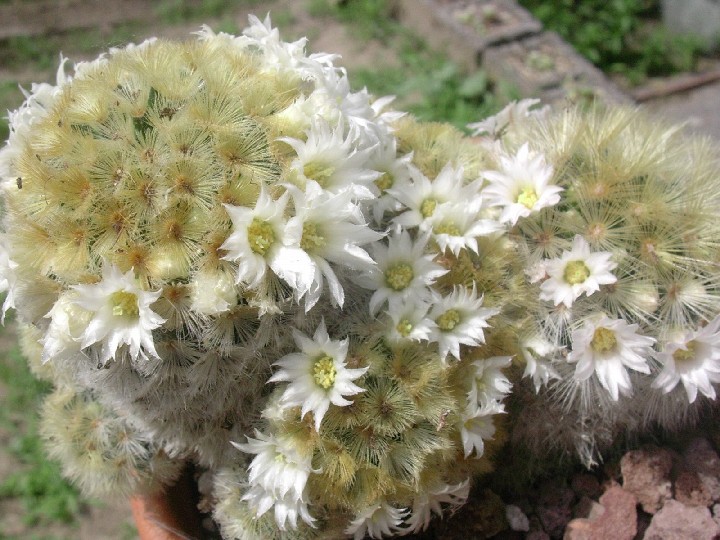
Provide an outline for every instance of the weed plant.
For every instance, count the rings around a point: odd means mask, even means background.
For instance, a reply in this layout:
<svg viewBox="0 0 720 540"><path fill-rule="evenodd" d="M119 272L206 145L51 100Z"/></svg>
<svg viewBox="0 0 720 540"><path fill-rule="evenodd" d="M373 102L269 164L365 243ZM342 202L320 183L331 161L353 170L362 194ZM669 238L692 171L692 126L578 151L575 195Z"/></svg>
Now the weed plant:
<svg viewBox="0 0 720 540"><path fill-rule="evenodd" d="M602 0L520 0L520 4L528 9L550 30L555 31L575 47L579 52L604 71L624 76L632 84L638 84L649 77L666 75L694 69L703 52L703 44L693 36L672 35L658 22L660 1L656 0L616 0L609 2Z"/></svg>
<svg viewBox="0 0 720 540"><path fill-rule="evenodd" d="M51 388L50 383L36 379L29 370L26 361L16 346L0 359L0 383L6 392L0 411L0 428L7 433L9 440L5 450L21 465L19 469L0 480L0 499L14 498L20 501L24 508L23 522L28 525L49 522L71 523L76 517L82 504L78 491L62 478L57 462L47 460L43 444L38 434L38 409L43 398ZM5 327L1 332L6 335L11 331Z"/></svg>

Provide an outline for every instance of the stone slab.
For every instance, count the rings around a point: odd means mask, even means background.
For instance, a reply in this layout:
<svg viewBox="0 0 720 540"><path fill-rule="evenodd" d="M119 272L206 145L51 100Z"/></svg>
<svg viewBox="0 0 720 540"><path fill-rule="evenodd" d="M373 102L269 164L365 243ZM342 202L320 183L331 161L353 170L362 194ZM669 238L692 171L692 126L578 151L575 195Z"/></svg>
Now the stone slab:
<svg viewBox="0 0 720 540"><path fill-rule="evenodd" d="M631 103L630 99L598 69L585 59L553 32L544 32L538 35L527 37L507 44L489 48L482 53L482 66L493 79L507 81L514 85L523 97L534 97L549 98L553 101L569 98L573 101L598 99L608 103Z"/></svg>
<svg viewBox="0 0 720 540"><path fill-rule="evenodd" d="M661 0L663 22L672 32L694 36L703 40L709 48L720 46L720 1L716 0Z"/></svg>
<svg viewBox="0 0 720 540"><path fill-rule="evenodd" d="M446 53L454 61L466 69L472 69L478 66L479 56L486 48L540 32L543 26L524 9L511 0L400 0L398 13L402 23L424 39L433 47Z"/></svg>

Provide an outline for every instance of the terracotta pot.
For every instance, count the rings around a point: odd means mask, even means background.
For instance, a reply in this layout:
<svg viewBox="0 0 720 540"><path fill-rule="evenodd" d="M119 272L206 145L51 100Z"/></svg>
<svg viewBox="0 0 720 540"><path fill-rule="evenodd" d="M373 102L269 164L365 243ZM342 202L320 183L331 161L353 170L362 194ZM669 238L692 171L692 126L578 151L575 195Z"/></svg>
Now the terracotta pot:
<svg viewBox="0 0 720 540"><path fill-rule="evenodd" d="M179 540L198 539L202 537L200 515L197 509L197 489L192 477L192 471L187 469L179 479L177 483L151 495L138 496L131 498L131 506L133 515L137 528L140 540Z"/></svg>

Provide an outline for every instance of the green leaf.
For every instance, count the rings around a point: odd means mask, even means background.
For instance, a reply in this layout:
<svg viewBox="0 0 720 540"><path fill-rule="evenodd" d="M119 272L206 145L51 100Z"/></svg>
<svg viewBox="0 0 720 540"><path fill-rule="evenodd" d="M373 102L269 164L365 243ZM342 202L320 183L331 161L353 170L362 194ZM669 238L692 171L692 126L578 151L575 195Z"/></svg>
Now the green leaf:
<svg viewBox="0 0 720 540"><path fill-rule="evenodd" d="M488 79L486 73L483 71L477 71L463 81L458 90L459 95L466 98L474 98L482 95L488 90Z"/></svg>

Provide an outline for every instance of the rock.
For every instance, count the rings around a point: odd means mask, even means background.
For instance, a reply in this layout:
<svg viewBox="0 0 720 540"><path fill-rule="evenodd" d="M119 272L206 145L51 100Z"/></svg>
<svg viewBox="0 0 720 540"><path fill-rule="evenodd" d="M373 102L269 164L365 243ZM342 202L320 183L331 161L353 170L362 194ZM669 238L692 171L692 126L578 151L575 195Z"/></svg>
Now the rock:
<svg viewBox="0 0 720 540"><path fill-rule="evenodd" d="M604 511L604 508L596 501L584 495L577 504L573 507L572 514L573 518L586 518L591 519Z"/></svg>
<svg viewBox="0 0 720 540"><path fill-rule="evenodd" d="M695 506L688 506L678 501L671 500L666 502L662 509L655 514L644 536L644 540L712 540L720 535L720 526L713 520L709 509Z"/></svg>
<svg viewBox="0 0 720 540"><path fill-rule="evenodd" d="M713 500L709 490L695 471L684 471L679 473L674 483L675 499L684 504L690 506L698 506L707 507L713 504Z"/></svg>
<svg viewBox="0 0 720 540"><path fill-rule="evenodd" d="M572 518L572 505L575 499L574 491L556 482L547 482L541 486L539 498L536 513L539 518L546 533L552 538L562 538L563 532L567 524Z"/></svg>
<svg viewBox="0 0 720 540"><path fill-rule="evenodd" d="M537 514L545 530L551 538L561 538L566 525L572 518L572 513L570 508L558 507L538 507Z"/></svg>
<svg viewBox="0 0 720 540"><path fill-rule="evenodd" d="M598 498L602 492L599 481L594 475L587 473L579 473L574 476L571 481L571 488L579 498L586 497L593 499Z"/></svg>
<svg viewBox="0 0 720 540"><path fill-rule="evenodd" d="M600 540L604 539L623 540L631 540L635 537L637 530L637 514L636 510L637 500L635 496L620 487L616 486L609 489L600 499L600 505L604 508L602 512L596 511L592 519L579 518L571 521L568 525L563 540Z"/></svg>
<svg viewBox="0 0 720 540"><path fill-rule="evenodd" d="M683 453L683 464L686 469L696 472L703 485L708 492L709 496L713 502L720 502L720 458L708 440L701 438L697 438L690 442Z"/></svg>
<svg viewBox="0 0 720 540"><path fill-rule="evenodd" d="M564 481L547 481L540 485L539 489L538 502L538 506L570 507L575 498L574 492L566 486Z"/></svg>
<svg viewBox="0 0 720 540"><path fill-rule="evenodd" d="M531 531L526 535L525 540L550 540L550 536L546 533L544 531L534 530L532 531Z"/></svg>
<svg viewBox="0 0 720 540"><path fill-rule="evenodd" d="M511 530L516 531L522 531L526 532L529 531L529 522L528 518L522 510L518 506L512 505L507 505L505 508L505 512L506 518Z"/></svg>
<svg viewBox="0 0 720 540"><path fill-rule="evenodd" d="M672 499L672 488L670 475L673 463L672 454L666 449L651 446L628 452L622 458L620 464L623 480L623 489L633 494L646 512L653 514L659 510L667 500Z"/></svg>
<svg viewBox="0 0 720 540"><path fill-rule="evenodd" d="M720 504L715 504L712 508L712 515L715 522L719 525L720 525Z"/></svg>
<svg viewBox="0 0 720 540"><path fill-rule="evenodd" d="M590 520L583 518L576 518L569 522L564 534L563 540L593 540L592 522Z"/></svg>

